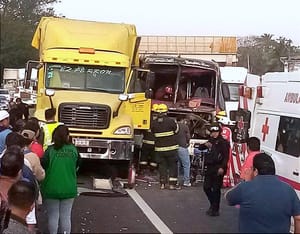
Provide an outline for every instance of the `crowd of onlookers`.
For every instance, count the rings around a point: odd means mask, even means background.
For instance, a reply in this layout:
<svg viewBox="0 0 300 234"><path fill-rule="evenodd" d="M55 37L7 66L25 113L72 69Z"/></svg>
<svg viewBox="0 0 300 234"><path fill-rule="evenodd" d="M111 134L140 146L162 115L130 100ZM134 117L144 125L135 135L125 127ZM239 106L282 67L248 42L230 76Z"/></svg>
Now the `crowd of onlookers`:
<svg viewBox="0 0 300 234"><path fill-rule="evenodd" d="M38 226L37 209L42 203L47 213L48 233L71 233L71 212L74 199L77 195L77 171L79 167L80 157L77 149L71 142L68 127L62 123L55 121L56 110L52 108L45 110L45 122L41 123L37 118L29 116L28 107L18 99L16 103L12 103L9 112L5 110L0 110L0 233L39 233ZM291 216L294 218L294 230L297 234L300 229L300 202L294 189L289 185L279 180L275 173L275 164L272 157L260 151L260 140L255 137L250 137L247 142L248 155L241 169L241 183L227 192L225 198L230 206L238 206L240 210L239 221L239 231L255 233L276 232L285 233L289 232ZM139 163L140 168L139 173L143 174L147 168L154 170L158 169L160 177L160 189L180 189L180 185L187 187L191 186L189 170L190 166L188 147L190 134L183 118L177 122L167 115L167 107L159 104L154 111L158 114L153 120L150 131L145 132ZM209 201L209 208L205 213L210 216L219 216L221 189L228 165L230 148L229 143L222 136L222 127L219 123L215 122L209 126L210 137L205 144L209 152L204 156L204 176L203 189Z"/></svg>
<svg viewBox="0 0 300 234"><path fill-rule="evenodd" d="M55 121L56 110L52 108L45 110L45 117L46 121L42 124L37 118L29 116L29 107L17 98L16 103L11 103L9 111L4 110L0 110L0 201L1 205L0 214L0 233L38 233L37 207L43 203L44 206L47 211L48 221L48 229L49 233L56 233L60 232L71 233L71 210L74 198L77 196L77 183L76 172L78 168L79 158L79 154L75 146L69 142L69 131L67 127L61 123Z"/></svg>

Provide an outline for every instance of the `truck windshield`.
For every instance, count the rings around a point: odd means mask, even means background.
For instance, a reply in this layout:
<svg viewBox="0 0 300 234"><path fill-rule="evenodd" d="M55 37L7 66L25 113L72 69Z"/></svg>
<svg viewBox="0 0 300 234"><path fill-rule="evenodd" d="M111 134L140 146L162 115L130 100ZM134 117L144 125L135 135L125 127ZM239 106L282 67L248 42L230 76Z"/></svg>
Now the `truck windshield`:
<svg viewBox="0 0 300 234"><path fill-rule="evenodd" d="M46 88L63 89L81 90L92 91L90 90L109 92L117 93L121 93L124 91L125 81L125 69L119 67L97 66L84 65L64 64L58 64L48 63L46 67L46 73L45 84Z"/></svg>
<svg viewBox="0 0 300 234"><path fill-rule="evenodd" d="M230 94L230 100L228 101L239 101L239 96L238 91L240 84L230 83L228 83L228 86Z"/></svg>

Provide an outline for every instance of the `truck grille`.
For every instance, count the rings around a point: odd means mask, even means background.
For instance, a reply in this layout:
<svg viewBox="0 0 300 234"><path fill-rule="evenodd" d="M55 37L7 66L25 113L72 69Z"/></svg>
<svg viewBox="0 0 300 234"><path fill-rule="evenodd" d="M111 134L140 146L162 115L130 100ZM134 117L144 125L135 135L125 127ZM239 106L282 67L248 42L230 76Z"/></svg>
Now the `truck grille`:
<svg viewBox="0 0 300 234"><path fill-rule="evenodd" d="M108 128L109 124L110 116L110 107L105 105L98 105L79 103L62 103L59 108L59 121L62 122L69 127L73 128L77 128L100 129L104 129Z"/></svg>

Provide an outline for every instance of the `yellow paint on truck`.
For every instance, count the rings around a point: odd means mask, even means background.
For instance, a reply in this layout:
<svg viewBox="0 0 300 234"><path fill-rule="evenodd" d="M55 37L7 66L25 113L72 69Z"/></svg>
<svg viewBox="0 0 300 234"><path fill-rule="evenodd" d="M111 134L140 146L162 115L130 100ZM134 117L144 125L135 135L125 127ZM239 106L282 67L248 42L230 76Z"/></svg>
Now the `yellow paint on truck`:
<svg viewBox="0 0 300 234"><path fill-rule="evenodd" d="M133 153L134 128L145 129L149 128L150 110L150 100L145 99L145 92L129 94L130 81L136 76L139 58L138 49L139 41L135 26L130 24L87 21L62 18L43 17L40 22L33 37L32 46L39 50L40 62L38 69L37 92L37 100L35 116L44 121L44 111L52 105L57 111L56 119L69 127L73 142L78 148L83 158L117 160L130 160ZM54 91L54 95L50 97L46 95L46 90Z"/></svg>

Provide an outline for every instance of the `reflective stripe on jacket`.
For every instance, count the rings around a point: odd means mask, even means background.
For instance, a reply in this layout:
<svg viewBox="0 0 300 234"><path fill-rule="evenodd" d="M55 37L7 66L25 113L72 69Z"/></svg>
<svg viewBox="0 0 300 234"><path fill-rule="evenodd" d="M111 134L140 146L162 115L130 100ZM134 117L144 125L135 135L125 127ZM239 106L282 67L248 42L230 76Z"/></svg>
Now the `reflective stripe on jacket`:
<svg viewBox="0 0 300 234"><path fill-rule="evenodd" d="M178 126L177 122L173 119L167 116L162 116L153 121L151 128L151 130L153 133L155 137L155 151L170 151L178 149L177 139L176 138L176 134L178 131Z"/></svg>

